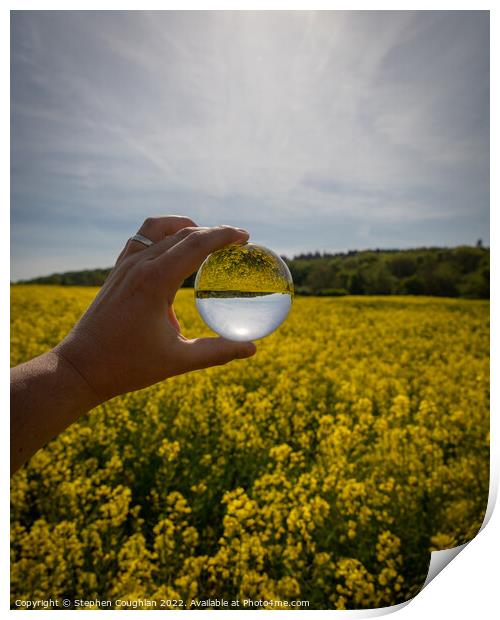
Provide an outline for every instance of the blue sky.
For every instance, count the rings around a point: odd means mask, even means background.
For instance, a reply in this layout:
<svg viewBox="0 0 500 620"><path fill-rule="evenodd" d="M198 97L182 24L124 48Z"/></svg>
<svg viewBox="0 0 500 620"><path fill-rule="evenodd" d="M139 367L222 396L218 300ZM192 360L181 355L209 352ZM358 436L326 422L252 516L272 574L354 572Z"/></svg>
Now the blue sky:
<svg viewBox="0 0 500 620"><path fill-rule="evenodd" d="M11 279L112 264L124 243L148 215L187 214L201 225L232 224L249 229L252 239L290 256L303 251L472 244L479 238L489 245L489 18L487 12L303 12L188 11L184 12L12 12L11 54Z"/></svg>

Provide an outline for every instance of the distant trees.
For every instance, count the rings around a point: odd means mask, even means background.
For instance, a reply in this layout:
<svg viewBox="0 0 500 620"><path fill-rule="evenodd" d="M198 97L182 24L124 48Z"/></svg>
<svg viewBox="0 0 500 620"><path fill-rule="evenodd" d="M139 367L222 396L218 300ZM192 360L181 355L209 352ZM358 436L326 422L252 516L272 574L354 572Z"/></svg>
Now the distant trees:
<svg viewBox="0 0 500 620"><path fill-rule="evenodd" d="M74 271L69 272L50 274L52 275L38 277L27 281L21 281L18 283L39 284L52 284L63 285L86 286L101 286L111 271L111 268L107 268L101 269L98 268L90 270Z"/></svg>
<svg viewBox="0 0 500 620"><path fill-rule="evenodd" d="M345 253L319 255L315 253L303 254L287 261L293 275L297 293L319 295L330 294L379 295L400 294L479 298L489 298L489 250L478 243L475 247L469 246L461 246L454 248L423 248L407 250L381 250L353 251Z"/></svg>
<svg viewBox="0 0 500 620"><path fill-rule="evenodd" d="M425 295L472 298L489 298L490 252L479 240L475 246L459 246L455 248L424 248L405 250L380 250L352 251L336 254L316 252L298 255L292 259L284 258L292 273L297 293L308 295L326 295L333 296L350 294L357 295ZM82 271L67 272L33 279L27 283L91 286L101 286L111 269L95 269ZM194 274L184 282L184 286L192 287L194 283Z"/></svg>

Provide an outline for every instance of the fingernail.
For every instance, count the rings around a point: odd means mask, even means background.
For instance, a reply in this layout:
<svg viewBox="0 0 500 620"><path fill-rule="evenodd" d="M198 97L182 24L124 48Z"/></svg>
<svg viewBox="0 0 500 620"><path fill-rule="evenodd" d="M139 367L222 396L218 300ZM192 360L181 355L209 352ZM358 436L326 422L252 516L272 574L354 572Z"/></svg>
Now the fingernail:
<svg viewBox="0 0 500 620"><path fill-rule="evenodd" d="M240 228L236 228L236 230L240 232L245 234L249 234L247 230Z"/></svg>

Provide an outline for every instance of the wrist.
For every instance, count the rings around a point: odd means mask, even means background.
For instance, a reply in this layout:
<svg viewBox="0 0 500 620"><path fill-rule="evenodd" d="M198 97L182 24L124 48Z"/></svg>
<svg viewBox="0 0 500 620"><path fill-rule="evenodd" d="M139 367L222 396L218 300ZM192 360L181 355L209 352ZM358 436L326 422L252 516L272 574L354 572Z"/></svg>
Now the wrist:
<svg viewBox="0 0 500 620"><path fill-rule="evenodd" d="M67 350L63 342L52 349L49 353L57 362L58 372L65 375L65 382L68 386L71 385L74 391L76 404L84 411L90 410L103 402L107 399L99 395L88 379L82 372L74 361L70 351Z"/></svg>

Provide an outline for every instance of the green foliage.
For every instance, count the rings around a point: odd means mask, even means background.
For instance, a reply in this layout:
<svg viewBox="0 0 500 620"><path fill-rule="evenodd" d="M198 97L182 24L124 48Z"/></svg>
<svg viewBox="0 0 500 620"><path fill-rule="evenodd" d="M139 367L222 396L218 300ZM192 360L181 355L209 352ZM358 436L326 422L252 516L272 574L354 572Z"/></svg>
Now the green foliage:
<svg viewBox="0 0 500 620"><path fill-rule="evenodd" d="M405 250L371 250L334 254L306 254L297 256L290 260L286 259L292 273L297 294L328 295L339 295L338 291L345 291L344 294L363 295L427 295L448 297L489 298L489 266L490 258L489 249L482 247L459 246L455 248L425 248Z"/></svg>
<svg viewBox="0 0 500 620"><path fill-rule="evenodd" d="M60 273L56 273L46 276L42 276L26 281L20 281L19 284L38 284L82 286L101 286L108 276L111 271L111 268L101 269L98 268L90 270L75 271Z"/></svg>
<svg viewBox="0 0 500 620"><path fill-rule="evenodd" d="M424 295L488 299L489 295L489 273L490 249L479 246L461 246L454 248L424 248L405 250L371 250L332 254L318 252L300 255L290 259L284 257L292 273L296 292L303 295L336 296L349 294L358 295ZM101 286L112 269L95 269L73 272L69 272L41 277L22 283L88 286ZM194 275L184 281L184 287L193 287Z"/></svg>

